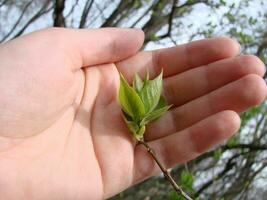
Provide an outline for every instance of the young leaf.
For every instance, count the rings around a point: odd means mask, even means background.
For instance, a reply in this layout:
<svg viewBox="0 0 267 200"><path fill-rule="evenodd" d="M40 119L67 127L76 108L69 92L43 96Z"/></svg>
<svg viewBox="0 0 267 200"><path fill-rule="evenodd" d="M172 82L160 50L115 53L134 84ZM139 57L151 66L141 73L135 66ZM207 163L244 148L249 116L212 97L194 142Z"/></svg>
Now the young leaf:
<svg viewBox="0 0 267 200"><path fill-rule="evenodd" d="M152 121L157 119L167 111L171 106L171 105L167 106L166 106L158 109L151 112L146 115L145 116L143 119L140 124L143 124L144 125Z"/></svg>
<svg viewBox="0 0 267 200"><path fill-rule="evenodd" d="M168 105L168 104L163 96L161 96L157 105L155 109L155 110L158 109L162 108Z"/></svg>
<svg viewBox="0 0 267 200"><path fill-rule="evenodd" d="M135 92L136 90L139 94L143 86L143 83L141 79L137 73L136 72L133 83L133 87L135 90Z"/></svg>
<svg viewBox="0 0 267 200"><path fill-rule="evenodd" d="M159 101L161 95L162 87L162 71L154 80L144 81L144 85L140 93L140 96L145 107L146 114L152 111L157 105Z"/></svg>
<svg viewBox="0 0 267 200"><path fill-rule="evenodd" d="M193 175L191 172L183 170L181 174L181 180L180 178L181 185L189 191L193 191L194 190L193 187L194 180Z"/></svg>
<svg viewBox="0 0 267 200"><path fill-rule="evenodd" d="M137 140L141 140L143 137L145 131L145 127L143 124L140 128L137 123L133 121L128 121L124 116L124 120L126 123L128 128L133 135Z"/></svg>
<svg viewBox="0 0 267 200"><path fill-rule="evenodd" d="M213 157L215 161L219 161L222 155L222 150L223 149L219 148L215 150L213 154Z"/></svg>
<svg viewBox="0 0 267 200"><path fill-rule="evenodd" d="M144 116L145 112L144 104L143 103L136 91L131 87L129 85L122 75L120 75L120 82L119 97L119 101L122 108L124 112L128 114L133 120L137 122L138 121Z"/></svg>
<svg viewBox="0 0 267 200"><path fill-rule="evenodd" d="M143 139L143 136L145 132L145 125L142 125L137 133L135 134L134 135L137 140L139 140Z"/></svg>
<svg viewBox="0 0 267 200"><path fill-rule="evenodd" d="M149 80L149 73L147 69L144 80L144 85L146 85ZM143 85L143 87L144 87L144 86Z"/></svg>
<svg viewBox="0 0 267 200"><path fill-rule="evenodd" d="M139 131L139 127L136 123L136 122L125 120L127 119L124 119L127 125L129 130L130 130L131 133L135 134Z"/></svg>

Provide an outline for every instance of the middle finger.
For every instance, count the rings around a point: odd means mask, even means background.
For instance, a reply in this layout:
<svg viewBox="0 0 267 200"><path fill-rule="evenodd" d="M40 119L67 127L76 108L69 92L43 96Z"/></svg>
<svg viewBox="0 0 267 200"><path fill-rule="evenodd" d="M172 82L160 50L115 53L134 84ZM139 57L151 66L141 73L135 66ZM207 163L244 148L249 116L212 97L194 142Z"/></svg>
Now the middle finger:
<svg viewBox="0 0 267 200"><path fill-rule="evenodd" d="M260 76L263 76L265 69L264 64L257 57L250 55L244 55L235 58L231 58L215 62L208 65L203 66L195 68L180 74L164 79L164 95L169 103L175 106L179 106L185 103L197 98L210 92L222 86L238 79L248 74L256 74Z"/></svg>

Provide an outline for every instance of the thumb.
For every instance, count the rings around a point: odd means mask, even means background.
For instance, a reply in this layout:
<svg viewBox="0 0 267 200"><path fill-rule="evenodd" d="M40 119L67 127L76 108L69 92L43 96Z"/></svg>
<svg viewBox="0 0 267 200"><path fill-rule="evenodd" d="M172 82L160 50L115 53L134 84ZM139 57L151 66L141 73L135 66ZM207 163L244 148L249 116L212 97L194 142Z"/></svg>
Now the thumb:
<svg viewBox="0 0 267 200"><path fill-rule="evenodd" d="M67 56L73 59L75 64L75 69L78 69L84 66L96 65L106 63L116 62L120 60L124 59L136 53L141 47L143 43L144 39L144 32L140 29L116 28L85 29L77 29L55 28L49 28L26 35L20 39L31 37L31 40L38 41L35 43L44 43L48 46L52 48L58 48L65 53L68 54Z"/></svg>

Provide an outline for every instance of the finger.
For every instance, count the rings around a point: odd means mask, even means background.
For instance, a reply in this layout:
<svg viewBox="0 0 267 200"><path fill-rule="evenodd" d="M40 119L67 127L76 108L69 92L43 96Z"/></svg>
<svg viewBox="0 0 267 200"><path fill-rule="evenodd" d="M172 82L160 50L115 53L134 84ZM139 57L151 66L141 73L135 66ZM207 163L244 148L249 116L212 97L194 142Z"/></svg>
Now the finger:
<svg viewBox="0 0 267 200"><path fill-rule="evenodd" d="M224 111L213 115L195 124L189 128L160 139L153 141L148 143L154 150L160 161L162 161L167 168L173 167L176 163L182 163L192 159L230 137L237 131L240 125L240 120L238 114L232 111ZM135 181L139 181L139 180L152 175L159 171L159 169L154 162L151 157L142 146L138 145L135 150Z"/></svg>
<svg viewBox="0 0 267 200"><path fill-rule="evenodd" d="M236 112L241 112L252 106L260 104L266 97L267 91L266 83L262 78L257 75L250 74L238 80L216 90L206 95L187 103L182 106L173 109L168 112L162 117L147 127L146 138L148 140L154 140L184 129L205 118L218 112L225 110L232 110Z"/></svg>
<svg viewBox="0 0 267 200"><path fill-rule="evenodd" d="M144 37L144 33L139 29L108 28L94 29L76 29L54 28L49 28L51 29L46 29L32 33L18 39L23 46L27 46L29 36L31 39L31 44L36 44L34 47L35 49L39 47L39 50L45 48L46 48L46 52L53 52L55 48L62 52L66 54L66 58L71 58L75 65L75 69L78 69L83 66L87 66L100 64L105 63L109 63L117 61L124 59L129 56L135 54L143 44Z"/></svg>
<svg viewBox="0 0 267 200"><path fill-rule="evenodd" d="M118 70L123 73L129 81L137 71L143 76L147 69L153 77L160 73L161 69L163 69L165 77L171 76L184 71L222 59L235 56L239 53L240 46L237 42L231 39L224 37L220 37L218 38L206 39L193 42L190 43L169 48L161 49L153 51L147 51L141 52L130 58L117 63Z"/></svg>
<svg viewBox="0 0 267 200"><path fill-rule="evenodd" d="M169 103L178 106L183 104L187 102L210 92L226 84L236 80L246 75L251 74L256 74L263 77L265 71L265 67L263 63L260 59L255 56L249 55L243 55L238 57L226 59L209 64L201 67L195 68L180 74L165 79L164 82L164 90L163 88L164 95Z"/></svg>

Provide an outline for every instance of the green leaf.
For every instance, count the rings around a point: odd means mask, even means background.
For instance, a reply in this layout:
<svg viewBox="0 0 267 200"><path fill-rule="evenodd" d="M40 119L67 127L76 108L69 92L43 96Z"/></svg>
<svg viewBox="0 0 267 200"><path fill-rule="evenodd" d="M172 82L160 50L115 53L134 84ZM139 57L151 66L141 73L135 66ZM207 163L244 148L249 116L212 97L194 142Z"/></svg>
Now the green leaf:
<svg viewBox="0 0 267 200"><path fill-rule="evenodd" d="M226 4L225 0L220 0L220 3L224 6L226 6Z"/></svg>
<svg viewBox="0 0 267 200"><path fill-rule="evenodd" d="M145 125L142 125L136 134L134 134L134 135L137 140L141 140L142 139L145 132Z"/></svg>
<svg viewBox="0 0 267 200"><path fill-rule="evenodd" d="M161 95L162 87L162 76L163 72L162 72L153 80L147 80L147 78L145 78L144 85L140 93L140 96L145 107L145 112L148 113L152 111L158 104ZM148 75L147 76L148 78Z"/></svg>
<svg viewBox="0 0 267 200"><path fill-rule="evenodd" d="M182 196L177 194L177 192L173 191L171 191L169 195L168 200L185 200Z"/></svg>
<svg viewBox="0 0 267 200"><path fill-rule="evenodd" d="M120 75L120 80L119 99L123 114L124 120L127 125L129 130L132 134L137 140L142 140L145 132L146 124L158 118L168 110L171 106L168 105L163 96L161 96L162 86L162 77L163 71L153 80L149 80L149 74L148 72L145 74L144 83L137 73L135 76L133 81L132 88L128 83L122 75Z"/></svg>
<svg viewBox="0 0 267 200"><path fill-rule="evenodd" d="M148 83L149 79L149 73L147 69L144 80L144 85L146 85ZM144 86L143 85L143 87L144 87Z"/></svg>
<svg viewBox="0 0 267 200"><path fill-rule="evenodd" d="M230 23L234 23L236 19L235 20L235 16L230 13L226 13L225 15L229 21Z"/></svg>
<svg viewBox="0 0 267 200"><path fill-rule="evenodd" d="M215 150L213 154L213 157L215 161L219 161L219 160L221 157L222 153L222 149L220 148L219 148Z"/></svg>
<svg viewBox="0 0 267 200"><path fill-rule="evenodd" d="M120 82L119 97L119 101L122 108L124 112L132 118L136 122L142 119L145 113L145 108L143 103L136 91L131 87L129 85L121 73L120 78Z"/></svg>
<svg viewBox="0 0 267 200"><path fill-rule="evenodd" d="M181 174L181 179L180 179L182 187L186 188L187 190L191 190L192 192L193 188L193 181L194 183L193 174L191 172L184 170L183 170Z"/></svg>
<svg viewBox="0 0 267 200"><path fill-rule="evenodd" d="M159 118L162 115L172 106L170 105L168 106L166 106L158 109L151 112L146 115L145 116L141 122L140 124L146 125L148 123Z"/></svg>
<svg viewBox="0 0 267 200"><path fill-rule="evenodd" d="M135 90L136 91L139 93L140 93L142 88L143 88L143 83L139 75L136 73L134 79L133 83L133 87Z"/></svg>
<svg viewBox="0 0 267 200"><path fill-rule="evenodd" d="M162 108L168 105L168 104L163 96L161 96L157 105L155 109L155 110L158 109Z"/></svg>
<svg viewBox="0 0 267 200"><path fill-rule="evenodd" d="M158 41L160 38L154 34L151 34L149 38L151 42L152 41ZM154 16L157 17L157 14L154 13Z"/></svg>
<svg viewBox="0 0 267 200"><path fill-rule="evenodd" d="M127 119L124 119L128 127L128 128L131 132L131 133L135 134L139 131L139 127L136 123L136 122L125 120Z"/></svg>
<svg viewBox="0 0 267 200"><path fill-rule="evenodd" d="M262 105L257 106L253 107L246 111L242 113L241 112L240 118L241 116L241 128L245 127L250 120L254 118L257 114L259 114L262 109Z"/></svg>
<svg viewBox="0 0 267 200"><path fill-rule="evenodd" d="M238 140L237 136L236 135L232 137L228 140L227 145L230 147L237 145L239 141Z"/></svg>
<svg viewBox="0 0 267 200"><path fill-rule="evenodd" d="M136 122L132 121L128 121L124 116L124 120L126 123L128 128L133 135L137 140L141 140L142 139L145 132L145 127L143 124L140 128L139 126Z"/></svg>

